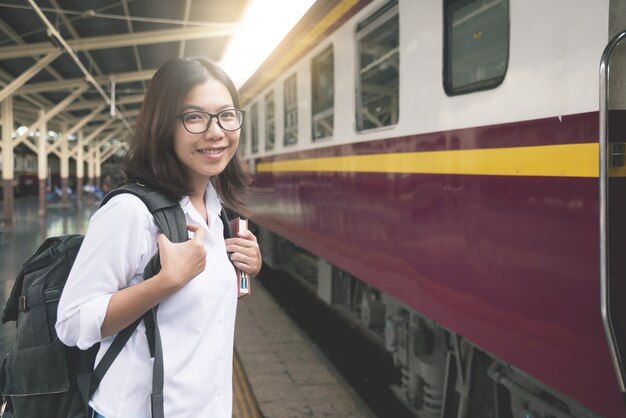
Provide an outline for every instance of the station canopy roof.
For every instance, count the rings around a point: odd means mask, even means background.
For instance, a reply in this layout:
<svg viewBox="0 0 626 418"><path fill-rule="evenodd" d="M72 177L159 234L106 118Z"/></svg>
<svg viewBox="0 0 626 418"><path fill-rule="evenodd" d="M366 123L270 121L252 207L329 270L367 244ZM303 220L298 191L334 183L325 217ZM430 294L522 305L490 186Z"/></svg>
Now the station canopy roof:
<svg viewBox="0 0 626 418"><path fill-rule="evenodd" d="M173 58L190 55L201 55L219 62L231 36L237 31L248 0L88 0L0 0L0 102L12 94L14 126L30 126L37 120L41 107L47 112L63 108L48 124L48 130L60 131L64 124L69 128L93 115L83 127L86 132L95 130L108 122L105 132L117 129L124 136L132 127L149 80L160 65ZM112 123L110 102L114 83L116 113Z"/></svg>

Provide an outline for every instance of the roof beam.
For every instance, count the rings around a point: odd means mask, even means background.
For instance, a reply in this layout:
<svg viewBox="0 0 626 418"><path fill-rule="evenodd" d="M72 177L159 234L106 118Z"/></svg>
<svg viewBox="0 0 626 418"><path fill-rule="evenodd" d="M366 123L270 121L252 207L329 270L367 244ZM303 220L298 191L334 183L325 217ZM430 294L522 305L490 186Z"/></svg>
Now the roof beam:
<svg viewBox="0 0 626 418"><path fill-rule="evenodd" d="M124 112L125 117L131 119L139 114L139 109L133 109ZM95 117L91 122L100 121L106 120L112 117L107 113L102 113Z"/></svg>
<svg viewBox="0 0 626 418"><path fill-rule="evenodd" d="M63 134L67 137L74 134L82 128L94 118L103 110L105 106L100 103L100 106L93 110L90 114L86 116L78 122L68 131ZM61 141L58 141L48 146L48 153L54 150L60 146Z"/></svg>
<svg viewBox="0 0 626 418"><path fill-rule="evenodd" d="M28 84L20 88L15 94L21 94L40 93L54 91L62 91L75 88L81 85L85 82L84 78L78 78L59 81L54 81ZM123 73L94 77L99 84L109 84L114 81L118 84L128 83L137 81L150 80L156 71L155 69L141 71Z"/></svg>
<svg viewBox="0 0 626 418"><path fill-rule="evenodd" d="M38 118L36 122L29 126L27 131L21 135L17 136L14 140L14 147L27 139L28 132L36 130L41 124L44 119L47 123L66 107L81 95L87 90L87 83L83 83L83 86L78 89L64 99L51 109L46 112L43 117Z"/></svg>
<svg viewBox="0 0 626 418"><path fill-rule="evenodd" d="M191 8L191 0L187 0L185 1L184 12L184 20L183 27L187 27L187 22L189 21L189 17ZM185 40L181 40L179 46L179 58L182 58L184 55L185 47L186 43Z"/></svg>
<svg viewBox="0 0 626 418"><path fill-rule="evenodd" d="M53 6L56 11L58 17L60 16L66 28L76 40L81 37L74 27L71 21L68 19L56 0L49 0ZM93 58L89 52L84 52L87 57L90 65L95 71L99 75L103 74L98 64Z"/></svg>
<svg viewBox="0 0 626 418"><path fill-rule="evenodd" d="M101 163L105 162L108 159L114 155L118 150L119 149L124 146L125 142L119 142L113 145L104 152L101 155Z"/></svg>
<svg viewBox="0 0 626 418"><path fill-rule="evenodd" d="M74 52L104 49L108 49L138 45L162 43L216 37L225 37L234 34L237 30L238 26L234 25L225 27L223 26L213 28L209 27L193 27L141 32L125 34L68 40L67 43ZM57 48L49 42L42 42L33 44L9 46L0 48L0 61L10 59L43 55L49 53Z"/></svg>
<svg viewBox="0 0 626 418"><path fill-rule="evenodd" d="M6 23L4 19L0 18L0 30L3 32L17 44L25 44L25 43L19 35L15 32L11 26Z"/></svg>
<svg viewBox="0 0 626 418"><path fill-rule="evenodd" d="M61 53L61 51L57 50L49 53L38 61L30 68L13 80L0 91L0 102L10 95L12 94L49 64L57 58Z"/></svg>
<svg viewBox="0 0 626 418"><path fill-rule="evenodd" d="M85 101L73 104L69 106L64 110L71 111L87 109L96 107L102 104L102 100L85 100ZM116 104L121 105L125 104L140 103L144 100L144 94L137 94L135 95L130 95L121 97L116 99Z"/></svg>
<svg viewBox="0 0 626 418"><path fill-rule="evenodd" d="M134 33L134 30L132 22L130 19L130 12L128 6L128 0L122 0L122 5L124 10L125 16L129 18L126 22L129 33ZM138 47L135 45L132 46L136 64L139 71L143 70L143 66L139 54ZM143 87L145 88L145 84Z"/></svg>
<svg viewBox="0 0 626 418"><path fill-rule="evenodd" d="M62 48L72 59L78 67L79 67L85 78L99 93L106 103L111 105L111 114L115 115L115 106L111 99L104 91L100 85L93 77L91 73L84 65L73 49L64 38L57 30L54 25L50 22L41 9L35 2L35 0L27 0L33 9L47 28L48 33L50 37L60 43ZM129 124L121 113L118 116L130 131L131 128Z"/></svg>

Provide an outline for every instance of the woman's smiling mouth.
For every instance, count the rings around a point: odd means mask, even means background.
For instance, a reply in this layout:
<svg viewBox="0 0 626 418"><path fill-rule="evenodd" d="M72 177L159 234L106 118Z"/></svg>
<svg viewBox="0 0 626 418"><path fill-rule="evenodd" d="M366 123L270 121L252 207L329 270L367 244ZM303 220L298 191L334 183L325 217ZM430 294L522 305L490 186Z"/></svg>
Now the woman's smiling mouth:
<svg viewBox="0 0 626 418"><path fill-rule="evenodd" d="M206 148L198 150L198 152L206 156L220 156L226 149L226 147L223 147L219 148Z"/></svg>

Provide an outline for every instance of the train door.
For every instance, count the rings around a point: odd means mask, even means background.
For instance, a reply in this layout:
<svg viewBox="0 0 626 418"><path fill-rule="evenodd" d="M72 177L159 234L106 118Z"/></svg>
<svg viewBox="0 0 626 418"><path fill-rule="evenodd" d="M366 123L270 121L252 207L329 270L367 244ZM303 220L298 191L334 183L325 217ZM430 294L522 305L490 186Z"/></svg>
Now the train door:
<svg viewBox="0 0 626 418"><path fill-rule="evenodd" d="M621 391L626 394L626 1L610 1L609 42L601 59L600 72L599 138L600 146L600 265L602 317L606 335Z"/></svg>

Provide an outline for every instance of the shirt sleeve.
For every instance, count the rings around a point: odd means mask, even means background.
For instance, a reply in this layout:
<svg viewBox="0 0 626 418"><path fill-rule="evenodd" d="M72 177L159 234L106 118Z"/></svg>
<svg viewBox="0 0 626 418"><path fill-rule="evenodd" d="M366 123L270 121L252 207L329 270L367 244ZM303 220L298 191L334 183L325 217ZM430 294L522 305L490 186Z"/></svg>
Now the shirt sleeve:
<svg viewBox="0 0 626 418"><path fill-rule="evenodd" d="M150 212L140 199L130 194L122 194L114 197L95 213L92 217L86 234L61 296L58 307L56 329L59 339L66 345L87 349L102 339L100 329L105 317L109 301L112 295L119 290L133 284L139 280L149 259L156 250L156 241L157 227Z"/></svg>

